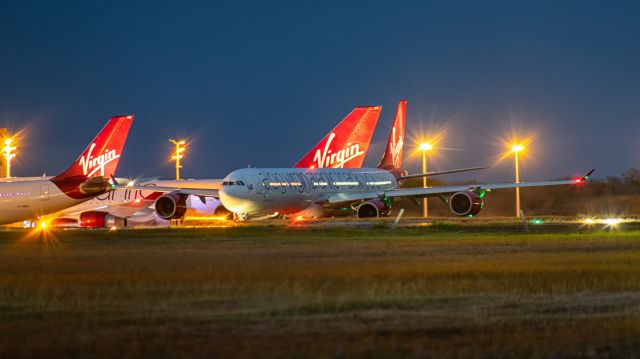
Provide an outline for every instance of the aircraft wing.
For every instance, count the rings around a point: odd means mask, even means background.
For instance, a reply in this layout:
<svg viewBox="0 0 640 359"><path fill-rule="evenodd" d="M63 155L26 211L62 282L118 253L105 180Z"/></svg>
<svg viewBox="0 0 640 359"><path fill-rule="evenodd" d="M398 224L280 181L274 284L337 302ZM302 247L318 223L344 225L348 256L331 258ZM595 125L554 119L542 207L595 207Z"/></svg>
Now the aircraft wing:
<svg viewBox="0 0 640 359"><path fill-rule="evenodd" d="M169 187L150 185L134 185L132 186L122 187L125 188L148 191L152 191L168 193L180 194L185 195L191 195L203 197L210 197L219 198L219 191L216 189L192 188L173 187Z"/></svg>
<svg viewBox="0 0 640 359"><path fill-rule="evenodd" d="M469 190L476 191L487 191L503 189L567 185L578 185L584 183L592 172L578 179L531 182L511 183L483 184L458 185L452 186L441 186L425 188L407 188L393 189L385 191L375 191L360 193L340 193L329 196L324 202L331 205L342 203L350 203L378 198L384 198L407 197L421 198L441 195L446 194L452 194L456 192Z"/></svg>
<svg viewBox="0 0 640 359"><path fill-rule="evenodd" d="M157 195L153 195L146 198L139 198L132 201L116 202L110 202L106 205L94 206L88 206L85 204L81 204L64 210L57 213L57 217L67 218L72 217L76 217L84 212L95 211L107 212L118 217L127 217L133 215L138 212L143 211L147 209L154 204L155 200L158 196Z"/></svg>
<svg viewBox="0 0 640 359"><path fill-rule="evenodd" d="M431 172L415 174L402 176L400 180L415 178L429 177L434 176L457 173L472 171L480 170L490 168L487 166L483 166L485 167L475 167L458 169L443 171Z"/></svg>

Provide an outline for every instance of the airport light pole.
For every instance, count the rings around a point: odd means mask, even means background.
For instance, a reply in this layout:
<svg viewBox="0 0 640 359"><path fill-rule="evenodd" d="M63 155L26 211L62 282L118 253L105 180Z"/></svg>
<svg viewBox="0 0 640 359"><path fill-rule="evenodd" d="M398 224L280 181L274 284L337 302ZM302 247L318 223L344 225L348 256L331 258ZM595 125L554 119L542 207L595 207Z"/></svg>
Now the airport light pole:
<svg viewBox="0 0 640 359"><path fill-rule="evenodd" d="M11 166L10 164L12 159L16 157L16 154L13 152L17 149L16 148L13 144L13 140L12 138L8 138L4 140L5 147L4 145L3 150L3 156L5 160L5 177L10 178L11 176L10 170Z"/></svg>
<svg viewBox="0 0 640 359"><path fill-rule="evenodd" d="M519 171L519 153L523 151L525 147L521 144L514 144L511 148L511 152L514 153L515 167L515 182L520 184ZM519 218L521 217L521 211L520 192L520 188L516 186L516 217Z"/></svg>
<svg viewBox="0 0 640 359"><path fill-rule="evenodd" d="M422 153L422 170L423 174L427 174L427 157L428 153L433 149L433 144L426 142L420 144L419 149ZM423 218L428 218L428 201L427 197L423 197ZM423 188L427 188L427 177L423 175Z"/></svg>
<svg viewBox="0 0 640 359"><path fill-rule="evenodd" d="M175 161L176 176L176 180L180 180L180 168L182 168L181 163L180 165L181 159L185 157L184 156L183 154L185 150L186 141L182 140L178 140L170 139L169 141L175 145L175 150L173 156L170 158Z"/></svg>

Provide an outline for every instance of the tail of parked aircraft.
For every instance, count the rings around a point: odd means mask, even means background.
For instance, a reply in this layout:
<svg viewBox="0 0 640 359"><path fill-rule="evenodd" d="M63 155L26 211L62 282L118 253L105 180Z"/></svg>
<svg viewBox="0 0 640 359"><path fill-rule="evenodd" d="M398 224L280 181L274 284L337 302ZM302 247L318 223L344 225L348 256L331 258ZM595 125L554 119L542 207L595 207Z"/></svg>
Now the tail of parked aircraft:
<svg viewBox="0 0 640 359"><path fill-rule="evenodd" d="M388 140L385 152L378 166L378 168L389 170L399 170L402 168L402 164L406 116L407 100L401 100L398 104L394 122Z"/></svg>
<svg viewBox="0 0 640 359"><path fill-rule="evenodd" d="M70 179L85 179L99 176L105 178L109 178L115 175L116 169L118 165L125 142L133 119L132 115L126 116L117 116L112 118L72 165L65 171L52 179L58 181Z"/></svg>
<svg viewBox="0 0 640 359"><path fill-rule="evenodd" d="M378 120L382 107L380 106L368 106L364 107L357 107L345 118L327 135L302 158L294 167L299 168L359 168L361 167Z"/></svg>

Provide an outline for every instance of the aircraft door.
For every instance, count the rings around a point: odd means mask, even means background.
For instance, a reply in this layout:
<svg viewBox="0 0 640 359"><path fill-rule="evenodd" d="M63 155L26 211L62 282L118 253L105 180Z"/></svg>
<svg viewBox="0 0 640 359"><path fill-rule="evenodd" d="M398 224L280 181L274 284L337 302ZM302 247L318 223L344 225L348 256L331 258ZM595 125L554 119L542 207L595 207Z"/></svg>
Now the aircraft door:
<svg viewBox="0 0 640 359"><path fill-rule="evenodd" d="M48 184L44 184L40 186L40 192L39 199L42 201L46 201L50 199L49 196L50 187Z"/></svg>

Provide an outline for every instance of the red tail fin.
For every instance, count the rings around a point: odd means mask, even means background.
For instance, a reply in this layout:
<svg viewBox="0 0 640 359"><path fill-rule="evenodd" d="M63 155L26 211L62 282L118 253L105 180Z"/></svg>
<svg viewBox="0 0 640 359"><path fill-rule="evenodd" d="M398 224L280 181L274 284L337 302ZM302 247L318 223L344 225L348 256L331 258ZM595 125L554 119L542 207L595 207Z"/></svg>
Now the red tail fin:
<svg viewBox="0 0 640 359"><path fill-rule="evenodd" d="M390 170L397 169L401 169L402 165L403 151L405 126L406 124L406 116L407 100L401 100L398 104L396 115L391 132L389 136L387 146L384 155L379 164L378 168Z"/></svg>
<svg viewBox="0 0 640 359"><path fill-rule="evenodd" d="M112 117L111 119L75 162L65 171L54 178L55 180L59 180L71 178L85 178L98 176L102 176L108 178L114 175L133 119L133 115Z"/></svg>
<svg viewBox="0 0 640 359"><path fill-rule="evenodd" d="M326 136L301 159L294 167L297 168L357 168L361 167L382 108L381 106L368 106L366 107L357 107L346 117Z"/></svg>

